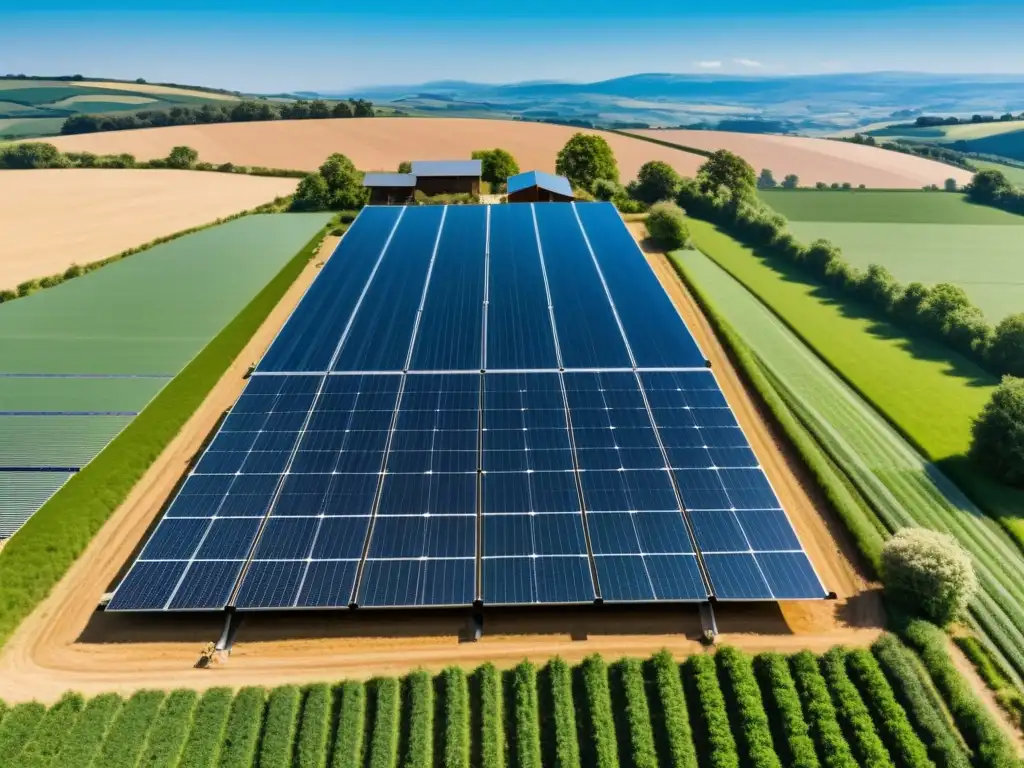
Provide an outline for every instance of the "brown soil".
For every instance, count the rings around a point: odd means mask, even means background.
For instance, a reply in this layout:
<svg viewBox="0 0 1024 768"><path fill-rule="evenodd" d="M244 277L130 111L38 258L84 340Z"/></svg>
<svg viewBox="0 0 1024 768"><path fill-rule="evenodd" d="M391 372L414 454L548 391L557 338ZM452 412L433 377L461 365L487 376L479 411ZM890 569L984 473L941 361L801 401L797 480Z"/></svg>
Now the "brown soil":
<svg viewBox="0 0 1024 768"><path fill-rule="evenodd" d="M1009 716L998 704L995 694L985 683L969 659L950 638L947 642L947 650L954 665L970 686L975 694L983 703L999 726L1014 744L1019 755L1024 755L1024 736L1018 728L1014 725Z"/></svg>
<svg viewBox="0 0 1024 768"><path fill-rule="evenodd" d="M464 643L468 616L465 612L340 612L249 615L241 622L228 661L209 670L193 670L201 647L221 634L224 617L136 616L97 613L93 608L127 562L220 416L241 392L245 367L266 348L316 272L313 261L190 421L161 456L47 600L21 626L0 657L0 698L13 702L31 699L54 701L68 688L91 694L111 690L126 693L145 687L272 685L397 673L419 666L435 671L452 663L470 666L487 661L508 667L527 656L540 661L557 653L571 661L597 651L610 657L651 654L664 646L680 656L700 652L700 622L694 607L557 610L531 609L487 613L482 640ZM836 644L866 645L878 637L883 620L879 599L850 562L848 542L830 527L835 524L802 476L799 465L765 424L705 323L661 256L650 260L705 351L771 479L793 517L798 532L826 584L838 593L839 600L784 604L720 605L715 609L721 641L750 650L824 650Z"/></svg>
<svg viewBox="0 0 1024 768"><path fill-rule="evenodd" d="M188 171L117 169L53 169L49 170L9 170L0 172L0 239L0 289L11 288L28 279L47 276L66 270L72 263L87 264L162 237L227 216L295 192L295 179L257 177Z"/></svg>
<svg viewBox="0 0 1024 768"><path fill-rule="evenodd" d="M333 152L343 152L363 171L395 171L402 160L445 160L469 158L472 151L490 147L502 147L514 155L522 169L554 172L557 153L575 132L597 133L589 130L539 123L459 118L372 118L282 121L180 126L57 137L45 139L65 151L88 151L100 154L128 152L143 160L166 157L172 147L184 144L197 150L202 161L306 170L316 169ZM614 150L623 180L633 179L642 163L663 159L685 176L693 176L704 158L637 139L609 133L601 133Z"/></svg>
<svg viewBox="0 0 1024 768"><path fill-rule="evenodd" d="M926 159L869 146L816 138L706 131L678 130L638 130L630 132L686 146L709 151L724 149L740 155L758 171L765 168L772 171L777 182L781 182L787 174L799 175L801 186L813 186L816 182L863 184L869 188L904 188L917 189L930 184L942 185L947 178L954 178L962 185L971 181L971 172Z"/></svg>

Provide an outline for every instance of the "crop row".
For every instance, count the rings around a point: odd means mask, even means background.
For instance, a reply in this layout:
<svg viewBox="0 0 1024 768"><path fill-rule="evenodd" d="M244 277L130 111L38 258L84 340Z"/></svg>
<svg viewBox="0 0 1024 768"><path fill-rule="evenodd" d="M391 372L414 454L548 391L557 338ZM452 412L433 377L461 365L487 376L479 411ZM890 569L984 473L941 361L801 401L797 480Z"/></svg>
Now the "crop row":
<svg viewBox="0 0 1024 768"><path fill-rule="evenodd" d="M820 658L807 651L788 657L773 652L754 657L729 647L678 662L666 650L646 661L627 658L610 665L594 654L574 668L558 657L541 668L526 660L503 674L488 663L469 676L460 668L446 667L437 678L420 669L404 677L274 688L210 689L200 695L191 690L141 691L125 701L111 693L86 700L70 694L49 709L32 702L0 711L0 768L221 768L306 766L310 768L467 768L472 765L488 768L660 768L849 768L896 765L900 768L998 768L1017 765L1011 747L944 654L946 638L930 625L913 624L906 635L922 653L923 662L894 636L885 636L869 650L834 649ZM945 715L946 706L961 728L963 742Z"/></svg>

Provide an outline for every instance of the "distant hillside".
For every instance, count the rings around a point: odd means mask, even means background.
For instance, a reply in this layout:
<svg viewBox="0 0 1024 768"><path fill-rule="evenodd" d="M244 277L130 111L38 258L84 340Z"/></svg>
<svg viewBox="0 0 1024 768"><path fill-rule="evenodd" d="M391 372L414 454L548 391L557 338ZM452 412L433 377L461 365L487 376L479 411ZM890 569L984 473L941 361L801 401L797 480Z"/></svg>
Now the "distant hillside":
<svg viewBox="0 0 1024 768"><path fill-rule="evenodd" d="M1024 119L969 123L918 127L903 125L895 125L866 132L870 136L913 143L938 145L963 152L1000 156L1024 162Z"/></svg>

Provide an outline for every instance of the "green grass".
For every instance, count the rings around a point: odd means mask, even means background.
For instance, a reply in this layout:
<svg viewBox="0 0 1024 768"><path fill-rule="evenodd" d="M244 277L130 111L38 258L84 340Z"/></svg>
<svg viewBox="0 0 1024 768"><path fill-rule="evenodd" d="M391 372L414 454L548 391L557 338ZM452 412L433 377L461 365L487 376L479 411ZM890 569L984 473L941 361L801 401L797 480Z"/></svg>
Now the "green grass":
<svg viewBox="0 0 1024 768"><path fill-rule="evenodd" d="M446 670L435 676L414 671L402 686L397 678L313 684L315 730L334 738L330 765L442 768L495 764L479 758L484 746L501 755L511 743L518 763L557 768L604 765L614 768L690 768L728 765L815 768L816 760L790 761L791 749L769 733L770 714L783 698L800 713L802 696L807 710L806 724L799 721L794 741L815 754L810 735L822 736L823 767L842 768L850 750L837 723L830 690L818 667L823 658L805 652L789 659L776 653L753 656L725 646L716 653L695 655L681 665L664 650L652 659L626 658L609 667L599 655L574 668L557 659L541 669L526 661L511 671L510 730L489 731L490 740L470 758L461 746L450 751L430 735L445 733L450 723L429 721L449 708L432 693L457 688L470 710L463 722L481 724L493 703L490 696L465 696L466 673ZM105 768L112 765L204 767L302 765L327 761L322 740L316 735L314 754L304 751L305 736L295 728L300 693L293 685L271 690L267 707L262 688L214 689L199 697L192 690L172 690L161 707L162 692L144 691L125 701L109 693L86 702L73 693L48 710L39 704L19 704L0 725L0 740L9 751L0 755L0 765L47 765L33 757L58 751L56 766ZM923 736L959 744L960 735L948 719L933 719L923 732L904 718L883 733L918 752ZM974 742L991 738L957 685L957 673L941 668L941 684L957 695L957 709ZM538 744L537 702L546 698L554 705L558 745L551 750ZM671 745L658 746L657 730L671 728ZM777 672L758 681L753 670L771 667ZM682 669L692 696L689 705L683 693ZM489 664L483 680L498 680ZM16 752L22 756L17 764L5 759ZM870 718L860 725L872 734ZM551 685L551 698L538 689ZM939 768L966 768L952 763Z"/></svg>
<svg viewBox="0 0 1024 768"><path fill-rule="evenodd" d="M5 643L19 623L46 597L128 493L200 404L307 264L322 237L322 229L284 267L107 448L34 515L0 552L0 648Z"/></svg>
<svg viewBox="0 0 1024 768"><path fill-rule="evenodd" d="M972 616L1020 675L1024 670L1024 556L1006 530L972 504L962 491L921 455L851 387L769 309L709 257L690 250L676 255L677 262L713 320L723 320L753 357L759 376L752 381L765 398L780 401L827 454L828 465L844 475L853 504L839 508L868 560L877 545L870 523L884 532L915 525L952 533L972 555L983 588L972 607ZM909 356L886 357L900 349L887 349L888 340L875 339L859 321L846 318L831 305L816 301L802 284L786 281L759 263L753 256L730 241L735 250L725 263L751 266L754 284L782 305L788 318L827 348L841 364L877 367L899 382L900 362L916 362ZM933 403L933 415L937 420L952 408L952 404ZM1020 521L1009 517L1006 522L1019 530ZM879 346L874 356L863 345ZM850 331L847 322L860 330Z"/></svg>
<svg viewBox="0 0 1024 768"><path fill-rule="evenodd" d="M1024 168L989 161L977 160L972 158L970 162L979 169L999 170L1014 184L1018 187L1024 189Z"/></svg>
<svg viewBox="0 0 1024 768"><path fill-rule="evenodd" d="M961 194L941 192L902 190L855 190L847 191L800 189L796 190L760 190L757 196L792 222L904 223L909 224L953 224L1024 225L1024 217L1017 216L992 207L972 204Z"/></svg>

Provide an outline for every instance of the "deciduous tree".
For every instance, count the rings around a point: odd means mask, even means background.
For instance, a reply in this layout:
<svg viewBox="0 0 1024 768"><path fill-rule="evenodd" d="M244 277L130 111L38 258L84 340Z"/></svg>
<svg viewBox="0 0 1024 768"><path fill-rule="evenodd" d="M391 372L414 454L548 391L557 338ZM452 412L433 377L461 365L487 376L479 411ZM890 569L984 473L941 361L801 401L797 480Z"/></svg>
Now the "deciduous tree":
<svg viewBox="0 0 1024 768"><path fill-rule="evenodd" d="M973 438L969 454L973 460L1000 480L1018 487L1024 487L1024 379L1006 375L973 425Z"/></svg>
<svg viewBox="0 0 1024 768"><path fill-rule="evenodd" d="M731 198L738 200L752 198L755 192L757 179L754 169L741 157L726 150L718 150L712 154L699 169L697 179L703 193L717 194L724 189Z"/></svg>
<svg viewBox="0 0 1024 768"><path fill-rule="evenodd" d="M607 179L618 182L619 176L617 164L611 148L603 137L591 134L575 133L558 154L556 162L556 172L561 175L567 177L574 186L582 187L589 190L598 179Z"/></svg>
<svg viewBox="0 0 1024 768"><path fill-rule="evenodd" d="M881 575L887 596L911 612L944 626L961 617L977 589L977 581L970 557L952 536L921 528L905 528L900 530L884 544L881 557Z"/></svg>

